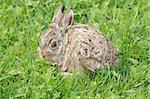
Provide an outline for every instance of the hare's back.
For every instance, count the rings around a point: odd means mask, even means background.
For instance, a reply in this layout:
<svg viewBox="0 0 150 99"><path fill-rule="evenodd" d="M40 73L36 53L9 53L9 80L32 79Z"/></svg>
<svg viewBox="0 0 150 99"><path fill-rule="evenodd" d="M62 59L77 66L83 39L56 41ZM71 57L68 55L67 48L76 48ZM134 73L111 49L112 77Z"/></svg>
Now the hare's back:
<svg viewBox="0 0 150 99"><path fill-rule="evenodd" d="M72 40L80 42L89 43L91 43L93 46L98 45L108 45L109 41L108 40L103 34L104 33L102 33L96 29L91 27L87 25L81 24L73 26L71 28L72 31L68 34L70 34L70 36L68 36L72 38Z"/></svg>
<svg viewBox="0 0 150 99"><path fill-rule="evenodd" d="M86 25L82 25L84 24L80 25L77 25L72 27L70 34L69 38L70 36L72 39L72 45L74 45L74 48L76 53L80 53L82 55L80 55L81 57L89 59L90 58L95 60L101 63L101 66L105 66L111 64L116 64L114 63L115 61L117 56L115 55L117 55L116 51L114 47L104 35L104 34L100 32L96 29L93 28Z"/></svg>

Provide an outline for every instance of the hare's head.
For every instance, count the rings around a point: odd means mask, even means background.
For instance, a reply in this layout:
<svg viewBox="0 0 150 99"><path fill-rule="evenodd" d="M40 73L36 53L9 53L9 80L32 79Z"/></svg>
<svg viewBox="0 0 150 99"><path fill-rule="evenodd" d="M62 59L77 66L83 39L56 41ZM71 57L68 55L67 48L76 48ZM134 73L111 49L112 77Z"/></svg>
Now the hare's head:
<svg viewBox="0 0 150 99"><path fill-rule="evenodd" d="M69 10L63 15L64 9L64 7L60 7L55 11L50 28L48 29L42 34L40 39L38 51L39 51L39 55L43 58L47 60L57 61L57 57L58 59L60 55L60 53L62 49L64 38L65 33L68 27L69 26L71 25L73 18L73 11L71 9Z"/></svg>

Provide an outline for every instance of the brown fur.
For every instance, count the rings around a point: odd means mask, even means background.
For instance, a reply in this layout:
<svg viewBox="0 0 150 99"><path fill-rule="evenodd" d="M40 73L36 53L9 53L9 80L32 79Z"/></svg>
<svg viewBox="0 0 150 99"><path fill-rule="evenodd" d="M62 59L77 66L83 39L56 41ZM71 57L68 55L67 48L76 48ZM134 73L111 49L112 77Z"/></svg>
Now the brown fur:
<svg viewBox="0 0 150 99"><path fill-rule="evenodd" d="M116 50L109 40L105 37L103 33L99 32L98 30L87 25L81 24L75 25L71 25L73 18L73 10L68 10L63 16L63 8L61 7L55 11L51 26L41 37L40 41L39 52L40 56L47 60L50 60L61 67L63 71L68 71L75 70L79 72L83 72L84 69L89 69L87 70L93 71L98 68L103 68L110 65L114 65L118 64L118 54Z"/></svg>

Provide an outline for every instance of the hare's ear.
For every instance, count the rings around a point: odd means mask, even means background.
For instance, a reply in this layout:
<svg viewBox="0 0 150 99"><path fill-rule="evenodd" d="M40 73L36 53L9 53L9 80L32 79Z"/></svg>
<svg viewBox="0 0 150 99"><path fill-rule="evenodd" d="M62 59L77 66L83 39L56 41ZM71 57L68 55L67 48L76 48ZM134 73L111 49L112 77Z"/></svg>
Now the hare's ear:
<svg viewBox="0 0 150 99"><path fill-rule="evenodd" d="M71 9L67 11L63 17L60 24L61 24L61 26L65 28L66 27L72 24L73 18L74 17L73 14L73 10Z"/></svg>
<svg viewBox="0 0 150 99"><path fill-rule="evenodd" d="M64 9L66 7L62 6L58 8L57 8L54 14L52 21L52 23L54 23L58 24L63 15Z"/></svg>

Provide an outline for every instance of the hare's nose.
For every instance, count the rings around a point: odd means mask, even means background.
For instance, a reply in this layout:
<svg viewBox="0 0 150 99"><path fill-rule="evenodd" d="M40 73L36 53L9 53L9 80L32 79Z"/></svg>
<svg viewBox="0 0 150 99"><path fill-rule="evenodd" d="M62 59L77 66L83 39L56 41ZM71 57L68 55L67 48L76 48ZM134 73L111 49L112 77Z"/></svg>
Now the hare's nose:
<svg viewBox="0 0 150 99"><path fill-rule="evenodd" d="M40 45L44 45L45 44L45 40L41 39L40 41Z"/></svg>
<svg viewBox="0 0 150 99"><path fill-rule="evenodd" d="M45 47L45 40L40 40L40 47L43 48Z"/></svg>

